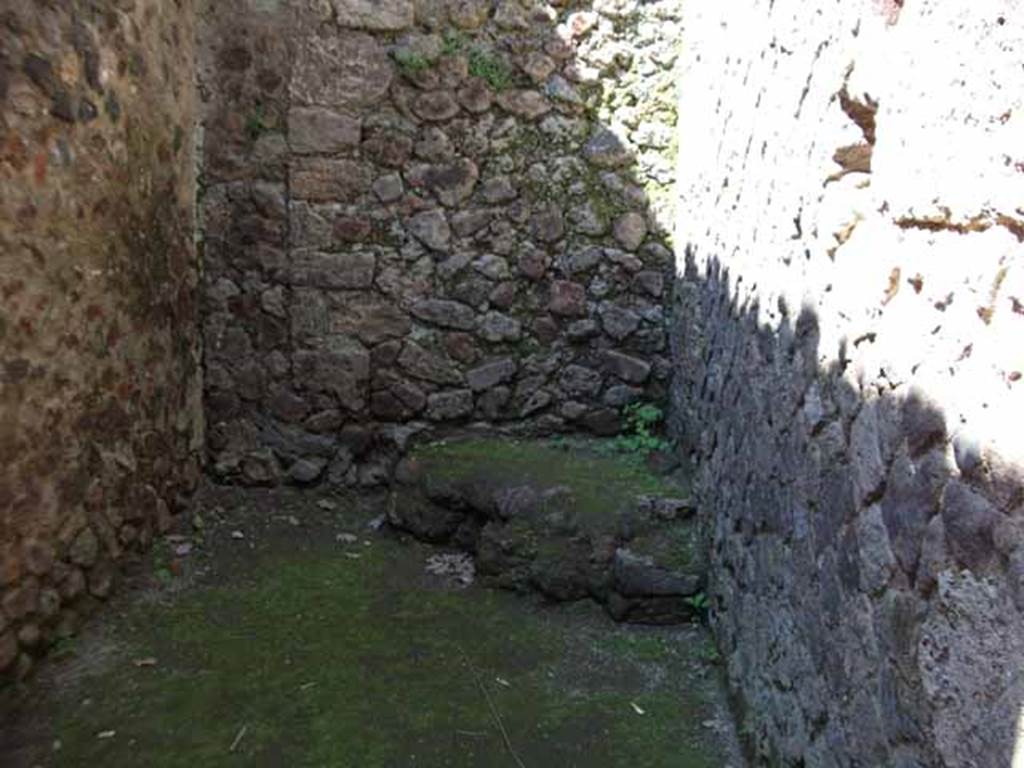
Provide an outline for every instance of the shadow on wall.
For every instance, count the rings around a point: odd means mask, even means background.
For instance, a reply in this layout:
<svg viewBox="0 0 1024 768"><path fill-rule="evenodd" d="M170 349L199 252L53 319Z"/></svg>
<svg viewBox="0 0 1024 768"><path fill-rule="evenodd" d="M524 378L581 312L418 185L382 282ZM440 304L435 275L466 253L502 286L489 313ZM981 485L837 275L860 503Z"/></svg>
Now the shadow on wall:
<svg viewBox="0 0 1024 768"><path fill-rule="evenodd" d="M197 265L193 243L194 157L190 138L195 108L192 67L194 19L191 3L129 3L2 0L0 4L0 679L28 676L36 659L57 640L76 633L84 618L111 596L122 564L134 560L188 508L188 498L198 482L203 438L198 328Z"/></svg>
<svg viewBox="0 0 1024 768"><path fill-rule="evenodd" d="M677 3L603 2L558 4L336 0L302 9L325 12L294 33L286 6L216 3L207 13L203 86L206 91L206 395L211 463L218 478L257 484L322 482L367 485L383 480L398 449L414 436L474 425L507 430L610 429L616 407L634 396L657 396L674 370L675 425L699 464L699 492L715 549L714 622L754 750L766 761L791 765L1005 765L1011 761L1021 697L1017 669L1024 655L1018 591L1020 483L1014 470L952 433L926 389L907 393L847 361L875 341L858 335L833 363L821 364L822 324L812 311L744 304L738 287L761 279L755 271L733 276L695 241L687 247L687 272L676 287L671 363L664 342L660 253L643 230L671 229L673 214L643 187L674 152L674 109L643 114L656 74L671 98L675 51L643 41L680 37ZM846 113L836 184L861 180L876 139L869 100L843 100L838 81L827 95ZM815 50L775 46L776 55L801 61ZM742 228L740 215L700 225ZM943 221L906 221L923 232ZM809 221L793 210L797 236Z"/></svg>
<svg viewBox="0 0 1024 768"><path fill-rule="evenodd" d="M697 493L714 541L710 617L727 663L729 681L740 702L744 735L761 763L788 765L1011 766L1020 761L1019 724L1024 693L1024 473L961 432L952 435L944 416L925 391L880 385L854 369L842 344L836 362L819 368L819 318L807 305L793 318L781 303L779 325L765 324L758 304L740 302L729 270L690 244L678 290L676 427L699 467Z"/></svg>
<svg viewBox="0 0 1024 768"><path fill-rule="evenodd" d="M201 82L206 95L205 290L206 394L211 470L220 480L260 485L283 483L369 486L387 480L396 458L409 442L472 427L523 435L576 431L614 435L626 403L666 400L670 370L664 303L673 270L664 207L673 178L675 2L575 2L356 0L254 6L240 0L206 9Z"/></svg>

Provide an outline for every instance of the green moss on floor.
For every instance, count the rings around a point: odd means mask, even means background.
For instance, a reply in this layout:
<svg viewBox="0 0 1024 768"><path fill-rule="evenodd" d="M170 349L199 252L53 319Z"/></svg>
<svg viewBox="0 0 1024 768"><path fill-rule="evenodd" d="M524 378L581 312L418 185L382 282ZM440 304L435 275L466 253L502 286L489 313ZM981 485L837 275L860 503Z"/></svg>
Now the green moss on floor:
<svg viewBox="0 0 1024 768"><path fill-rule="evenodd" d="M72 667L30 716L48 725L38 735L45 746L38 765L183 767L246 766L388 767L423 766L514 766L488 703L488 694L523 765L598 768L621 766L696 768L724 765L722 747L700 723L714 714L715 677L700 660L705 641L700 629L636 631L609 623L594 606L549 610L521 597L474 587L458 591L430 581L423 573L430 548L385 537L346 548L334 544L332 531L310 531L308 544L282 543L246 549L249 540L221 542L230 551L228 575L182 589L144 593L130 600L101 633L108 641L83 640L68 651L82 663L58 662ZM60 748L45 754L54 739ZM518 448L504 445L513 458Z"/></svg>
<svg viewBox="0 0 1024 768"><path fill-rule="evenodd" d="M681 486L651 472L640 457L608 453L608 441L584 440L562 443L483 438L437 443L419 448L413 456L423 463L426 474L453 482L468 481L486 477L503 484L515 483L530 484L540 488L565 486L571 489L582 522L610 522L621 509L635 507L638 495L681 496L686 491Z"/></svg>

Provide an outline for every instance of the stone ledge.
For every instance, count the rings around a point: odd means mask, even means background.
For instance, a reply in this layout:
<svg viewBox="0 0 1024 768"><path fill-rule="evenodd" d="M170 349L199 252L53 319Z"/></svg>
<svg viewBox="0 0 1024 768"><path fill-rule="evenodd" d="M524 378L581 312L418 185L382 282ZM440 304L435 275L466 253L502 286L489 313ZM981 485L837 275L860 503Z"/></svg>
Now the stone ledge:
<svg viewBox="0 0 1024 768"><path fill-rule="evenodd" d="M535 591L556 602L591 598L604 605L614 620L650 624L670 624L692 620L698 612L694 598L706 584L705 562L693 508L677 483L649 472L636 457L607 454L607 443L587 440L565 448L548 443L475 439L426 446L403 460L396 473L398 483L389 512L389 524L428 542L458 545L475 556L477 570L485 584L520 592Z"/></svg>

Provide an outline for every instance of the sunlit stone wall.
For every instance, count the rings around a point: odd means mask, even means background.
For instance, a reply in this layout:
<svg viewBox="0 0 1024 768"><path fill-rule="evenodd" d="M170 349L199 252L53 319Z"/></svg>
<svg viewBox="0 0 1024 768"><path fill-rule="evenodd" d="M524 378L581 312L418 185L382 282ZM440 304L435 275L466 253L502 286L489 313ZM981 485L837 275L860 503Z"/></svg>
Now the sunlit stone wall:
<svg viewBox="0 0 1024 768"><path fill-rule="evenodd" d="M675 324L675 429L700 463L699 494L713 530L715 576L712 617L733 686L746 708L744 728L762 761L812 765L999 766L1011 764L1024 685L1024 509L1021 489L1024 302L1024 67L1021 3L995 0L856 1L746 0L739 3L684 3L686 58L681 82L678 247L680 282Z"/></svg>

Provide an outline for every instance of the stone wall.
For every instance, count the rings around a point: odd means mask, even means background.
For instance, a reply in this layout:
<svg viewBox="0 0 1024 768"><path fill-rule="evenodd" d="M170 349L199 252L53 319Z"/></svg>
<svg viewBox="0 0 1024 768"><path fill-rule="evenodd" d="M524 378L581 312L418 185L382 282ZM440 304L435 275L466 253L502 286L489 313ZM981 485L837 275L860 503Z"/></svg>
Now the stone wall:
<svg viewBox="0 0 1024 768"><path fill-rule="evenodd" d="M211 467L217 478L254 484L296 483L373 484L387 478L394 458L408 440L478 423L517 434L580 429L602 434L618 432L621 406L638 399L662 400L669 372L663 303L670 289L671 255L665 244L674 143L675 3L454 0L235 1L213 3L204 23L202 86L205 99L205 285L206 387Z"/></svg>
<svg viewBox="0 0 1024 768"><path fill-rule="evenodd" d="M1024 123L1024 79L1020 5L1008 0L934 0L859 2L748 0L742 3L687 3L684 7L685 62L681 82L679 265L675 332L675 429L699 463L698 497L713 529L712 621L728 664L729 679L745 708L743 727L764 764L824 766L1005 766L1016 757L1024 656L1024 527L1021 334L1024 329L1024 156L1019 139Z"/></svg>
<svg viewBox="0 0 1024 768"><path fill-rule="evenodd" d="M34 656L61 634L73 631L82 615L111 592L120 560L147 545L154 533L166 529L199 474L196 458L202 439L195 294L198 279L193 242L193 14L190 0L104 0L76 2L0 0L0 425L0 673L26 674Z"/></svg>

